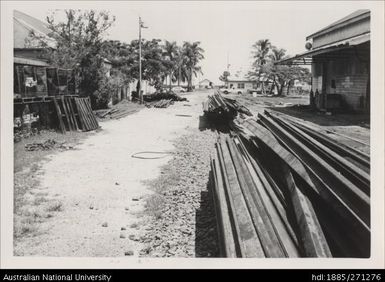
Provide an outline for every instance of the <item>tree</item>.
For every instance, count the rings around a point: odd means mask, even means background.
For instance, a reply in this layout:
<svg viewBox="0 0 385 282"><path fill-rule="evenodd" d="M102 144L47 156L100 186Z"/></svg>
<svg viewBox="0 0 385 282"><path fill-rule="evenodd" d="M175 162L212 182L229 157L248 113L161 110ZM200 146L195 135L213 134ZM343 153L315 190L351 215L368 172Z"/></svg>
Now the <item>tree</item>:
<svg viewBox="0 0 385 282"><path fill-rule="evenodd" d="M224 82L226 83L228 79L229 75L230 77L230 72L228 71L224 71L223 73L219 78L219 80Z"/></svg>
<svg viewBox="0 0 385 282"><path fill-rule="evenodd" d="M277 88L278 92L278 96L283 95L283 91L284 87L287 87L287 95L289 92L290 88L295 80L308 81L310 76L310 71L306 68L301 67L297 66L285 65L274 65L274 62L270 62L270 63L265 65L262 69L262 72L266 73L268 76L273 78L273 82Z"/></svg>
<svg viewBox="0 0 385 282"><path fill-rule="evenodd" d="M266 64L268 58L268 54L271 48L271 43L269 39L261 39L257 41L257 42L253 44L252 48L254 49L252 52L254 60L255 60L254 63L256 66L260 66Z"/></svg>
<svg viewBox="0 0 385 282"><path fill-rule="evenodd" d="M283 95L283 90L286 86L288 94L291 86L295 80L308 81L310 77L310 72L307 68L303 68L298 66L284 65L275 65L276 62L285 58L286 56L286 50L272 45L270 41L266 39L255 42L253 46L255 50L253 50L253 56L255 60L253 64L253 70L249 73L249 77L259 80L263 77L267 79L267 81L271 83L270 94L275 86L278 91L278 96Z"/></svg>
<svg viewBox="0 0 385 282"><path fill-rule="evenodd" d="M31 31L31 35L34 40L39 42L39 46L45 48L47 58L52 66L60 68L67 68L74 69L76 74L77 84L81 95L86 96L90 96L93 105L98 102L94 94L99 87L99 83L105 74L102 70L103 59L100 52L104 36L115 20L115 17L111 17L108 12L103 11L97 12L91 10L87 11L75 10L64 10L65 16L64 20L57 22L55 12L47 17L48 27L52 32L48 35L56 41L56 48L48 48L47 39Z"/></svg>
<svg viewBox="0 0 385 282"><path fill-rule="evenodd" d="M164 54L163 52L164 58L164 63L167 69L169 78L169 86L171 91L171 88L172 82L177 80L178 78L176 72L179 68L180 54L179 55L180 50L175 41L174 42L170 42L166 40L165 40L163 48L164 48Z"/></svg>
<svg viewBox="0 0 385 282"><path fill-rule="evenodd" d="M252 51L253 59L254 57L253 67L255 71L254 75L258 82L260 81L262 73L261 70L262 66L266 64L269 58L269 56L268 55L271 49L271 43L269 39L260 39L252 46L253 50ZM265 92L264 87L264 83L262 83L262 91Z"/></svg>
<svg viewBox="0 0 385 282"><path fill-rule="evenodd" d="M182 81L187 81L188 84L187 91L192 91L192 79L193 75L197 76L198 73L202 73L201 68L198 64L204 58L204 54L203 56L204 50L200 46L200 42L194 42L192 43L188 42L184 42L182 50L182 54L181 75Z"/></svg>

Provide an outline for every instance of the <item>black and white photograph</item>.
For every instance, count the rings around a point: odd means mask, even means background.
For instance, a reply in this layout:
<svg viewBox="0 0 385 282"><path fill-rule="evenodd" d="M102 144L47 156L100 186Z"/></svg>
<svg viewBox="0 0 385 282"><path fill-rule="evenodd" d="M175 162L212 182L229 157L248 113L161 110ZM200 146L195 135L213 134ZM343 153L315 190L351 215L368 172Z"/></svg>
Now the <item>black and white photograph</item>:
<svg viewBox="0 0 385 282"><path fill-rule="evenodd" d="M2 1L1 64L1 226L2 264L29 267L50 266L59 267L62 258L72 267L93 266L100 258L107 268L111 263L125 267L155 263L159 268L164 261L168 266L208 268L218 266L261 268L339 267L375 268L384 266L384 1L25 1Z"/></svg>

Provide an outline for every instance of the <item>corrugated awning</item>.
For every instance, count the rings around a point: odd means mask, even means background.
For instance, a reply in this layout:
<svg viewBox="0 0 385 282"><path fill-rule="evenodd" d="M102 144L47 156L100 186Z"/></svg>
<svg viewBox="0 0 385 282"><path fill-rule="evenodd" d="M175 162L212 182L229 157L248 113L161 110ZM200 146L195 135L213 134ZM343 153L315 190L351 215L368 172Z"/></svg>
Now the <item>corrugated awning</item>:
<svg viewBox="0 0 385 282"><path fill-rule="evenodd" d="M50 65L46 62L41 60L32 59L30 58L14 57L14 63L17 64L27 65L38 66L48 67Z"/></svg>
<svg viewBox="0 0 385 282"><path fill-rule="evenodd" d="M313 56L317 56L322 54L326 54L330 53L344 49L352 48L357 45L370 41L370 33L362 35L346 40L337 42L332 45L329 45L302 53L286 59L284 59L274 63L274 64L279 65L286 65L284 64L293 65L311 65ZM328 56L324 58L328 58L331 59L332 57L328 55Z"/></svg>

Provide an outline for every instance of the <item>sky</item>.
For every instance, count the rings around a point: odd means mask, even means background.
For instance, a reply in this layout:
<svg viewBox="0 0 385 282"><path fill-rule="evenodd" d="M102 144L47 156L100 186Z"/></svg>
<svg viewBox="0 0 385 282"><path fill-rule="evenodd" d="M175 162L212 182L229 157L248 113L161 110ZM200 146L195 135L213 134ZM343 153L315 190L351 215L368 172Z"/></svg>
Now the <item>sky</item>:
<svg viewBox="0 0 385 282"><path fill-rule="evenodd" d="M207 78L217 83L219 77L226 68L228 59L230 66L230 73L234 74L237 71L247 72L252 62L251 53L253 44L260 39L270 39L273 45L286 49L288 55L294 55L305 51L306 36L311 34L357 10L369 8L371 3L363 1L296 1L192 1L113 1L57 2L43 1L39 3L33 2L16 2L16 9L44 21L46 16L53 10L66 8L106 10L116 17L116 21L110 29L106 38L129 42L138 37L138 19L139 15L149 28L142 31L143 38L148 39L156 38L171 41L175 41L181 44L185 41L200 41L202 47L205 51L205 58L201 63L203 74L197 80Z"/></svg>

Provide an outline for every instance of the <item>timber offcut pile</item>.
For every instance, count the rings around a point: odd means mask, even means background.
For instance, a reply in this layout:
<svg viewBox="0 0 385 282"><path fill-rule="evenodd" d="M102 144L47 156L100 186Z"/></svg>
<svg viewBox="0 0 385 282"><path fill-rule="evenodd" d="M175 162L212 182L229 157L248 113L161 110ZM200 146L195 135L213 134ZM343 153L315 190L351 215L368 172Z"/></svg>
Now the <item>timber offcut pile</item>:
<svg viewBox="0 0 385 282"><path fill-rule="evenodd" d="M257 118L244 119L237 123L237 131L231 138L220 135L211 164L214 181L214 196L222 256L229 257L351 257L366 258L370 256L370 163L369 156L355 152L318 132L313 131L302 124L296 123L266 111Z"/></svg>
<svg viewBox="0 0 385 282"><path fill-rule="evenodd" d="M119 119L125 117L129 115L137 112L141 109L138 108L134 109L128 109L117 108L113 109L101 110L95 111L96 116L100 119Z"/></svg>
<svg viewBox="0 0 385 282"><path fill-rule="evenodd" d="M151 108L149 107L162 108L166 108L175 103L174 102L172 99L162 99L158 101L147 102L146 105L146 107Z"/></svg>
<svg viewBox="0 0 385 282"><path fill-rule="evenodd" d="M101 109L94 111L95 114L98 118L100 120L115 119L119 119L135 113L141 110L142 106L137 103L133 103L126 100L123 100L118 103L114 105L110 106L112 107L108 109Z"/></svg>
<svg viewBox="0 0 385 282"><path fill-rule="evenodd" d="M239 114L243 119L245 116L252 116L252 113L244 106L235 100L223 97L218 91L212 95L208 96L208 100L203 103L203 109L204 113L209 119L218 121L219 120L231 120L235 118Z"/></svg>
<svg viewBox="0 0 385 282"><path fill-rule="evenodd" d="M165 93L157 93L149 95L145 95L144 94L143 99L146 103L146 107L166 108L171 105L176 101L189 101L184 97L182 97L178 95L173 92L167 92Z"/></svg>

